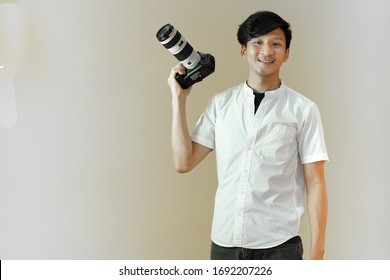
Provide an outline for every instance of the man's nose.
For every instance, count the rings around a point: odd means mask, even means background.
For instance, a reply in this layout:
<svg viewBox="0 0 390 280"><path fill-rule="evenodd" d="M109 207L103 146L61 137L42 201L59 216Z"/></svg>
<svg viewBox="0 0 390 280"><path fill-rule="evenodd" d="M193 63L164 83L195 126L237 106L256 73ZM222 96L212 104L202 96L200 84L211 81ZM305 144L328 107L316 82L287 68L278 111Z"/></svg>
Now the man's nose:
<svg viewBox="0 0 390 280"><path fill-rule="evenodd" d="M264 55L269 55L273 54L273 50L272 46L268 45L269 44L264 44L261 50L261 54Z"/></svg>

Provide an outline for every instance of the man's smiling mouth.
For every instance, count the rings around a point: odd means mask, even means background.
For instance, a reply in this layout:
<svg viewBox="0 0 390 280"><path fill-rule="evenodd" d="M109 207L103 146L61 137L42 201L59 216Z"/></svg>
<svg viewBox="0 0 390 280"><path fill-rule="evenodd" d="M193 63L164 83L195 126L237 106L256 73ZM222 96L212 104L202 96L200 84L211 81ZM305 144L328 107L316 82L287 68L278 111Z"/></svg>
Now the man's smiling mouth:
<svg viewBox="0 0 390 280"><path fill-rule="evenodd" d="M274 63L274 60L272 59L261 59L261 58L257 60L262 63L270 64Z"/></svg>

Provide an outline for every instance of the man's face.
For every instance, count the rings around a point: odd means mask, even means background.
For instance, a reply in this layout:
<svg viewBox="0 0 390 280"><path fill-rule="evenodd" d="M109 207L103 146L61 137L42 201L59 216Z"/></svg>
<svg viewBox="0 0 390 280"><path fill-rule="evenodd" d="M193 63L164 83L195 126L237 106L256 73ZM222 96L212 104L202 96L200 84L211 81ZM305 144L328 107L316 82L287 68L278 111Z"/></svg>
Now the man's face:
<svg viewBox="0 0 390 280"><path fill-rule="evenodd" d="M289 53L289 49L286 50L286 42L284 32L279 28L278 28L266 34L256 38L254 38L247 42L247 45L241 47L241 54L246 60L249 66L250 75L256 75L262 77L269 77L274 76L279 78L279 70L283 63L288 60Z"/></svg>

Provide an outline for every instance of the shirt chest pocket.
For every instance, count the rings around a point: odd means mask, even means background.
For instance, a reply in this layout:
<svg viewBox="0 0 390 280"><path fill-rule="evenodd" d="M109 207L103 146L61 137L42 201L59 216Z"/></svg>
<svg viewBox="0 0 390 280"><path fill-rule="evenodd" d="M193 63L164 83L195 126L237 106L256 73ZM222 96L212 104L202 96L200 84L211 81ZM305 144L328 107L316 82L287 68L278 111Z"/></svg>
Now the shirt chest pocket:
<svg viewBox="0 0 390 280"><path fill-rule="evenodd" d="M294 126L286 124L278 123L271 123L266 126L263 130L259 131L258 137L258 151L260 155L267 159L276 160L285 160L289 158L294 153L297 148L296 139L296 130Z"/></svg>

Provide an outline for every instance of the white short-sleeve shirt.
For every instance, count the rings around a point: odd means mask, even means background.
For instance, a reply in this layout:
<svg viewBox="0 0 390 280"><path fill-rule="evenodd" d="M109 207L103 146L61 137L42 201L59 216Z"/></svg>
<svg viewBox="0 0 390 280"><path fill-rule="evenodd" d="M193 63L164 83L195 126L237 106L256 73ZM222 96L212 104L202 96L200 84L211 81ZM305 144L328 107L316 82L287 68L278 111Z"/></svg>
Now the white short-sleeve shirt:
<svg viewBox="0 0 390 280"><path fill-rule="evenodd" d="M304 183L303 164L319 161L327 161L328 157L319 110L313 102L283 84L276 90L267 92L255 115L254 114L254 92L244 83L212 97L198 121L192 133L192 141L216 150L218 180L211 237L216 244L227 247L266 248L276 246L299 234L300 221L304 211Z"/></svg>

